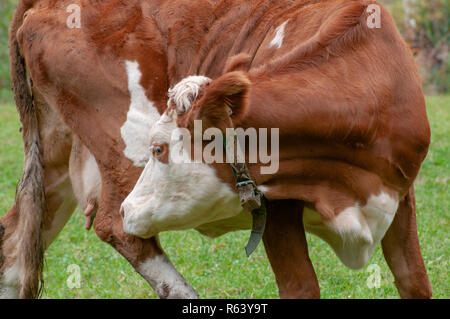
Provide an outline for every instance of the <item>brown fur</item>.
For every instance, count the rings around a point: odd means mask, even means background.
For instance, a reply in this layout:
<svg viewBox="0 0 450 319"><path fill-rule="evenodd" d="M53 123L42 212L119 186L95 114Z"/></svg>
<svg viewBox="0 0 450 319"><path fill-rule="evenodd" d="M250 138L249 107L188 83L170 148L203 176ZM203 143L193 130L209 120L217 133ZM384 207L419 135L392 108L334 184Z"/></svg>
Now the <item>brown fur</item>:
<svg viewBox="0 0 450 319"><path fill-rule="evenodd" d="M204 129L211 127L217 127L222 129L231 126L231 120L238 120L244 117L247 105L247 98L251 83L243 72L236 71L228 73L219 78L215 81L206 89L206 93L200 98L189 114L189 117L182 116L179 121L192 123L195 120L202 120ZM230 118L228 112L233 112Z"/></svg>
<svg viewBox="0 0 450 319"><path fill-rule="evenodd" d="M267 208L267 224L263 238L265 249L275 274L277 283L279 287L279 293L281 298L320 298L320 291L318 281L313 266L309 257L307 244L304 227L302 221L302 215L304 203L300 201L285 200L283 201L273 201L268 203ZM292 263L286 263L285 259L290 259Z"/></svg>
<svg viewBox="0 0 450 319"><path fill-rule="evenodd" d="M407 196L401 202L399 208L392 224L382 241L382 248L386 261L394 275L396 285L400 295L403 298L431 298L432 294L432 288L427 276L424 263L419 259L415 259L412 263L411 256L421 256L418 240L416 217L416 211L414 187L411 187Z"/></svg>
<svg viewBox="0 0 450 319"><path fill-rule="evenodd" d="M66 127L70 134L42 135L44 154L34 153L35 158L44 157L46 179L44 188L66 182L58 175L67 174L71 145L71 133L75 134L96 159L102 176L102 193L94 226L98 236L117 250L135 267L146 258L164 254L156 238L145 240L124 234L119 208L141 173L123 154L125 146L120 134L129 106L129 96L123 60L136 60L142 73L141 85L161 113L166 107L168 88L188 75L201 74L216 79L226 71L248 71L246 76L252 84L244 84L244 90L212 104L220 120L227 114L217 109L218 104L234 108L234 118L224 118L234 126L281 127L282 136L280 173L273 179L257 175L258 166L249 167L258 183L273 186L273 201L286 198L313 202L328 219L349 200L343 193L363 201L368 192L384 184L406 195L414 179L428 147L429 137L423 98L413 62L404 46L388 12L382 9L382 30L366 30L362 24L365 6L371 1L313 0L223 0L214 5L209 1L149 0L108 0L100 2L81 0L82 29L68 29L65 24L68 15L65 9L72 0L21 0L11 30L12 63L22 70L21 80L15 84L20 104L32 109L20 57L24 57L35 91L40 93L44 101L38 108L47 108L61 123L41 117L40 126ZM303 260L307 255L306 243L300 227L289 227L289 237L302 251L291 255L286 243L277 245L279 229L295 219L293 213L284 218L270 218L265 244L269 251L283 250L281 261L269 256L283 297L318 296L315 283L304 278L315 278L313 271ZM22 227L24 202L19 195L20 206L14 206L1 221L5 229L2 248L6 261L14 262L13 234ZM401 273L402 296L417 295L427 291L423 280L409 285L416 277ZM36 207L27 211L35 231L43 212L42 184L36 183ZM286 36L281 49L268 48L276 27L288 19ZM39 269L40 243L36 232L29 232L29 248L36 248L29 261L31 269ZM50 224L61 202L60 193L47 191L49 210L44 222ZM24 140L38 141L36 124L32 112ZM422 259L418 250L406 248L404 261L420 263ZM218 168L218 175L231 183L233 178L228 170ZM341 178L339 172L353 172L358 178ZM408 237L408 247L418 246L417 237ZM31 280L26 290L34 292L36 279ZM424 268L417 267L412 271L426 277ZM291 276L285 276L286 270L301 267ZM410 210L405 219L410 222L415 212ZM56 142L60 143L55 151L49 146ZM35 270L26 276L39 278ZM40 172L40 164L32 164ZM304 182L292 186L295 180ZM36 294L24 292L24 297ZM29 15L22 21L25 11ZM300 209L291 207L292 213Z"/></svg>
<svg viewBox="0 0 450 319"><path fill-rule="evenodd" d="M329 13L329 18L326 19L314 35L306 41L299 45L287 54L264 65L252 71L252 75L261 76L265 75L274 76L280 73L297 72L302 70L306 67L312 67L316 66L320 63L325 63L330 57L342 54L342 51L354 45L360 45L369 30L363 26L366 18L364 14L366 6L358 2L350 2L339 1L334 5L330 5L324 14L325 18Z"/></svg>
<svg viewBox="0 0 450 319"><path fill-rule="evenodd" d="M241 53L237 55L233 56L227 60L223 73L227 73L229 72L241 70L242 71L246 71L249 69L251 60L251 56L250 55Z"/></svg>

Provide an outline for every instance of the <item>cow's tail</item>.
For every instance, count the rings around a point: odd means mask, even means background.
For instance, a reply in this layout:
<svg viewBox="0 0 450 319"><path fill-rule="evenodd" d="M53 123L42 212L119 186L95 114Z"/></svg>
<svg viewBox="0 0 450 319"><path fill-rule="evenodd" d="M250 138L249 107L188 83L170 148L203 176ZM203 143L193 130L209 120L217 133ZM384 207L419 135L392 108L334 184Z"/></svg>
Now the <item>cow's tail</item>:
<svg viewBox="0 0 450 319"><path fill-rule="evenodd" d="M10 49L10 59L11 81L17 108L22 124L22 129L24 149L24 165L22 177L17 187L15 202L18 216L17 227L11 237L15 245L15 257L14 265L19 271L18 293L20 298L35 298L40 295L43 285L43 255L44 251L42 235L42 227L46 206L46 200L44 186L44 169L37 114L33 101L32 93L28 83L25 62L20 50L16 34L19 27L23 21L23 15L30 5L31 1L20 1L16 9L11 27L9 39Z"/></svg>

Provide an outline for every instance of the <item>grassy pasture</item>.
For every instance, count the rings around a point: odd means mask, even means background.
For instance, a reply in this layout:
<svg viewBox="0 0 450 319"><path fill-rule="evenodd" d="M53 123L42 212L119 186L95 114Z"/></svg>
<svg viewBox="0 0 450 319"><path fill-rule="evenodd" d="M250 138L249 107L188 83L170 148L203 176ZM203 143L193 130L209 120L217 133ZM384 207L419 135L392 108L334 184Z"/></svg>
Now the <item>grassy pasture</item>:
<svg viewBox="0 0 450 319"><path fill-rule="evenodd" d="M160 242L176 267L203 298L278 298L277 287L262 245L257 250L248 260L245 256L244 248L250 232L235 232L214 240L203 237L194 231L162 233ZM88 232L84 230L84 218L78 209L60 235L46 252L44 298L157 298L151 288L115 250L100 241L92 230ZM425 262L432 285L435 298L446 298L450 297L449 260L450 255L449 228L450 136L450 96L437 96L427 98L428 113L432 128L432 142L429 154L416 182L416 194L420 243ZM329 247L318 238L308 235L310 254L318 276L323 298L398 298L392 275L383 258L381 248L377 248L369 263L380 266L381 284L380 288L369 288L366 283L371 273L368 267L358 271L351 270L342 265ZM20 178L23 161L22 145L19 120L13 104L0 104L0 215L6 212L12 204L16 185ZM79 265L81 272L81 288L69 288L67 282L70 272L68 267L73 264Z"/></svg>

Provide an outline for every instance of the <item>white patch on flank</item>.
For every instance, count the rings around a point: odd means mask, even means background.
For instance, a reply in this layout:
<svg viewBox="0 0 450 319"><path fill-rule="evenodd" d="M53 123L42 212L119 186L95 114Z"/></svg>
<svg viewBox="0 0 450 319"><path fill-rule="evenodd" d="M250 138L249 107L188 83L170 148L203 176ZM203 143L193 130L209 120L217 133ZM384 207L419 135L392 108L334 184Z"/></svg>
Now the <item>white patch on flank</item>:
<svg viewBox="0 0 450 319"><path fill-rule="evenodd" d="M155 125L151 135L151 142L168 143L170 149L169 164L164 164L151 156L135 187L122 204L124 215L124 232L140 237L147 238L168 230L179 230L195 228L201 225L237 216L243 211L237 194L225 183L217 177L215 169L206 164L193 162L186 151L180 154L181 158L176 158L175 144L180 142L176 136L172 136L172 132L177 130L176 122L172 117L175 112L163 115Z"/></svg>
<svg viewBox="0 0 450 319"><path fill-rule="evenodd" d="M197 299L198 295L195 291L178 272L168 258L164 255L160 255L153 258L149 258L138 265L137 270L150 284L157 294L162 298L167 298L174 299L172 298L187 299Z"/></svg>
<svg viewBox="0 0 450 319"><path fill-rule="evenodd" d="M149 136L152 125L158 120L160 116L156 108L152 102L147 99L144 88L140 85L141 73L137 62L125 61L126 70L128 79L128 86L131 101L129 110L127 116L127 120L121 128L121 135L126 147L123 154L129 159L133 161L134 165L138 167L144 167L149 157L149 149L150 145Z"/></svg>
<svg viewBox="0 0 450 319"><path fill-rule="evenodd" d="M335 218L328 222L323 222L316 211L306 208L304 209L303 220L307 231L320 237L328 243L333 249L341 261L347 266L353 269L361 268L365 266L374 250L384 236L392 221L398 208L398 200L383 192L378 195L371 195L367 201L366 205L362 207L358 205L347 208L338 214Z"/></svg>
<svg viewBox="0 0 450 319"><path fill-rule="evenodd" d="M275 29L275 35L272 41L270 42L269 47L270 48L274 47L279 48L281 47L284 39L285 34L284 31L286 26L289 21L289 19Z"/></svg>
<svg viewBox="0 0 450 319"><path fill-rule="evenodd" d="M169 107L172 100L177 107L178 112L183 113L187 112L192 106L193 101L197 98L199 91L202 86L207 84L211 82L210 78L203 76L190 76L185 78L176 84L173 88L169 89L168 94L169 99L168 104Z"/></svg>
<svg viewBox="0 0 450 319"><path fill-rule="evenodd" d="M0 285L0 299L15 299L19 298L19 292L18 287L19 283L20 269L19 264L17 261L14 265L6 269L5 270Z"/></svg>

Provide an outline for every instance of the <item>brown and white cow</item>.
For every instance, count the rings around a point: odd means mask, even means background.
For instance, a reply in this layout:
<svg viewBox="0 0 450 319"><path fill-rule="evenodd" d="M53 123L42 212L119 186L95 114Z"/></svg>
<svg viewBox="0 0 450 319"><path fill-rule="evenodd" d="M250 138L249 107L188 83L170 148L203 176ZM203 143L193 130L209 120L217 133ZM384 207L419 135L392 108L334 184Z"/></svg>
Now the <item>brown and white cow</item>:
<svg viewBox="0 0 450 319"><path fill-rule="evenodd" d="M382 241L386 258L393 271L401 296L427 297L430 290L417 244L409 241L417 237L414 220L414 201L413 182L427 153L430 135L423 96L412 58L388 16L383 11L382 27L374 30L366 23L369 16L363 3L348 1L338 3L302 41L298 40L307 14L291 15L276 31L274 39L267 38L260 46L271 48L276 41L280 50L286 42L286 53L282 56L249 68L247 72L233 70L250 64L251 57L243 55L232 57L225 69L225 74L215 80L199 76L188 76L169 91L169 107L152 129L149 140L152 145L152 155L135 187L122 205L125 232L145 238L155 236L162 231L194 228L212 234L208 228L217 229L221 222L236 229L249 228L249 216L241 207L230 165L223 159L213 164L194 160L195 136L208 135L203 141L205 148L210 142L208 130L218 128L221 133L214 135L222 147L226 129L238 127L244 129L279 128L279 170L269 175L263 171L264 163L248 163L250 174L268 201L268 231L264 238L268 255L277 275L277 281L283 283L288 291L279 290L282 295L291 295L289 284L293 276L303 276L302 285L316 291L316 277L308 258L306 244L290 240L290 235L304 238L301 217L306 230L320 237L328 243L346 266L357 269L366 265L376 246ZM302 254L303 264L293 265L286 260L292 254ZM413 266L406 261L406 256L414 256L415 275L404 276ZM194 131L198 123L202 124L200 135ZM281 219L284 227L270 225ZM287 213L292 219L290 224L285 221ZM418 290L411 294L411 287Z"/></svg>
<svg viewBox="0 0 450 319"><path fill-rule="evenodd" d="M143 239L124 233L120 205L132 189L151 155L149 151L151 130L166 108L168 89L189 75L200 74L215 79L221 75L228 59L241 53L251 57L247 62L231 61L229 66L246 70L261 68L270 60L285 57L300 43L307 43L317 31L334 38L322 28L325 21L347 7L349 3L363 10L370 4L363 1L277 0L224 0L220 1L148 0L107 0L99 2L87 0L20 0L11 25L10 46L12 84L23 127L25 158L23 177L18 187L15 204L0 222L0 297L34 297L38 295L42 276L43 252L57 236L78 203L86 211L88 228L95 216L94 228L100 238L115 247L151 285L160 297L195 298L196 294L172 265L158 244L157 237ZM306 104L327 100L327 94L338 91L337 84L351 75L351 85L341 92L349 105L366 105L367 101L391 101L393 105L410 106L409 110L423 111L423 98L411 58L406 51L387 11L381 9L382 28L370 38L381 47L360 61L345 48L366 49L364 38L359 38L338 52L345 58L337 59L324 47L319 60L309 61L320 68L298 65L308 69L312 77L303 79L298 86L288 85L286 89L298 89L297 93L280 94L276 99L291 95L310 97ZM265 243L282 297L318 297L319 289L307 253L307 247L299 214L302 206L301 202L275 201L270 203ZM384 253L395 276L402 297L429 297L431 290L420 254L417 237L413 193L409 197L399 196L399 210L383 240ZM384 89L375 87L362 91L374 78L359 72L368 65L372 67L375 75L381 74L392 80ZM223 219L213 228L209 225L196 227L201 231L215 235L237 228L242 222L234 222L226 226ZM408 128L414 118L422 115L411 111L394 124ZM408 177L407 185L412 185L415 171L403 162L398 171ZM77 5L80 13L80 28L68 22ZM400 154L417 169L419 164L405 148ZM324 83L321 65L329 58L327 73L331 80ZM317 132L323 132L324 118L315 118ZM392 123L388 113L377 113L376 117ZM273 119L284 123L288 113L274 113L283 117ZM395 69L383 68L390 60ZM372 168L374 160L368 159L366 166ZM339 154L353 154L342 148ZM269 214L273 210L283 210L277 214ZM242 218L249 223L249 217L241 214ZM330 29L340 30L339 23ZM424 150L419 148L418 153L424 156ZM404 136L398 136L398 141L404 141ZM412 133L421 131L419 125ZM396 72L398 78L389 78Z"/></svg>

